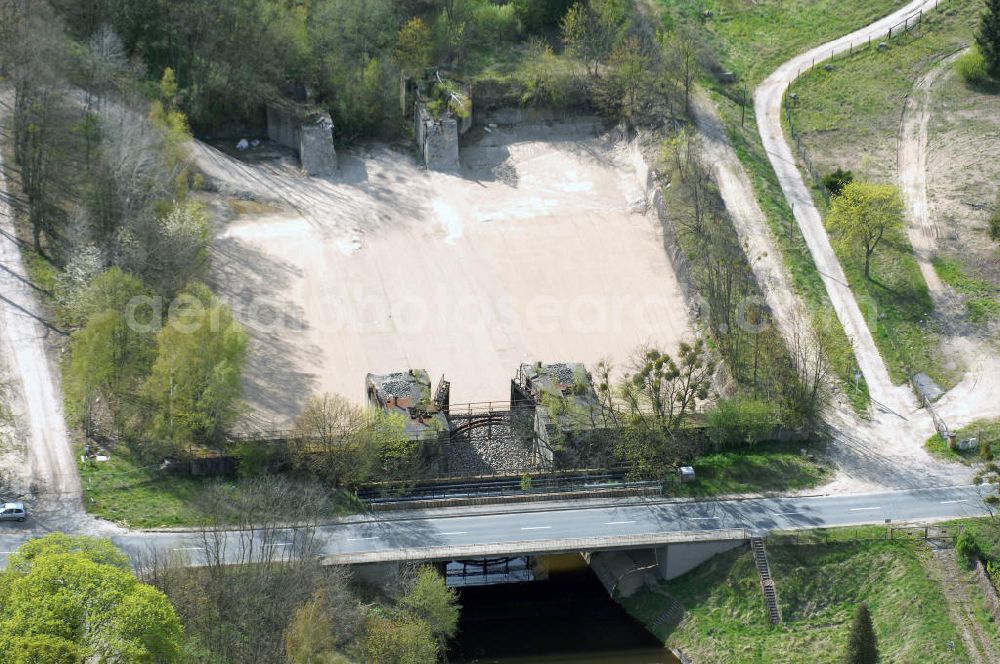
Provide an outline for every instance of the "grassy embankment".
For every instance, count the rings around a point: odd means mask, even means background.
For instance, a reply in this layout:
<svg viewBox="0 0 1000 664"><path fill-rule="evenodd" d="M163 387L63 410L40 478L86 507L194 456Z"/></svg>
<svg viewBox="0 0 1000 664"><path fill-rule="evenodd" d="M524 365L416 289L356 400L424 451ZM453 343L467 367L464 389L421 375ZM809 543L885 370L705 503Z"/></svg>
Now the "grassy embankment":
<svg viewBox="0 0 1000 664"><path fill-rule="evenodd" d="M208 511L205 499L206 492L217 482L234 491L240 491L244 481L240 476L226 478L196 477L181 473L167 473L158 469L158 464L142 465L127 456L113 455L107 462L86 461L81 463L78 459L85 506L88 511L98 517L132 528L177 527L196 527L214 522L215 516ZM332 491L326 510L321 516L330 517L357 512L363 507L352 497L341 491Z"/></svg>
<svg viewBox="0 0 1000 664"><path fill-rule="evenodd" d="M685 617L672 633L657 632L669 645L681 647L693 660L720 663L841 662L855 605L869 602L884 662L941 661L966 661L956 627L950 620L941 587L929 576L930 551L918 542L881 539L884 527L835 530L832 542L824 542L829 536L815 536L816 544L795 544L791 539L768 541L768 555L785 622L772 628L768 621L752 557L746 548L720 555L687 574L662 585L686 608ZM625 607L642 622L651 623L666 607L662 595L644 591L624 601ZM955 642L955 651L949 651L948 642ZM850 541L850 537L873 538Z"/></svg>
<svg viewBox="0 0 1000 664"><path fill-rule="evenodd" d="M901 0L878 0L868 3L845 4L831 0L784 2L769 1L758 3L708 2L704 8L712 12L712 19L702 20L700 8L675 0L658 0L667 24L686 20L697 29L700 37L708 44L723 68L736 74L738 83L722 84L709 77L702 81L714 92L713 97L725 123L737 154L747 171L759 202L771 228L774 239L789 269L794 287L802 297L824 346L832 371L840 380L847 398L859 413L867 413L868 399L867 388L862 381L856 389L854 379L856 364L850 342L836 317L807 247L798 232L792 215L759 139L751 101L754 86L781 63L798 53L867 24L904 4ZM742 104L744 86L747 92L747 105Z"/></svg>
<svg viewBox="0 0 1000 664"><path fill-rule="evenodd" d="M983 325L1000 318L1000 288L986 280L971 276L968 270L963 267L959 259L940 256L934 258L932 263L940 279L963 297L965 301L965 316L967 321L977 326Z"/></svg>
<svg viewBox="0 0 1000 664"><path fill-rule="evenodd" d="M811 457L801 455L801 444L768 442L758 444L749 449L714 453L700 458L693 463L697 481L690 484L680 484L673 480L667 483L664 490L667 495L703 497L750 492L793 491L817 486L832 478L832 469Z"/></svg>
<svg viewBox="0 0 1000 664"><path fill-rule="evenodd" d="M792 109L795 126L817 168L824 173L840 167L854 171L856 177L893 183L896 178L896 146L902 107L916 80L933 66L936 61L971 41L975 22L977 0L953 0L949 9L926 14L920 28L893 39L886 50L865 49L835 61L830 71L818 67L803 75L792 87L798 98ZM958 377L948 370L940 348L940 335L932 323L933 304L905 233L896 233L886 238L873 259L871 280L864 279L861 253L843 246L832 237L849 282L868 320L873 336L894 381L901 382L917 371L927 372L942 387L952 387ZM981 290L976 283L962 279L961 271L947 271L946 283L958 283L974 292ZM972 302L977 315L987 315L990 306L983 294ZM817 190L815 198L822 211L826 204Z"/></svg>
<svg viewBox="0 0 1000 664"><path fill-rule="evenodd" d="M925 449L932 454L945 460L962 463L969 465L984 460L981 453L985 445L989 445L993 454L1000 450L1000 419L992 420L977 420L954 432L957 441L975 437L979 440L979 450L962 451L948 448L946 443L936 434L930 437L925 443Z"/></svg>

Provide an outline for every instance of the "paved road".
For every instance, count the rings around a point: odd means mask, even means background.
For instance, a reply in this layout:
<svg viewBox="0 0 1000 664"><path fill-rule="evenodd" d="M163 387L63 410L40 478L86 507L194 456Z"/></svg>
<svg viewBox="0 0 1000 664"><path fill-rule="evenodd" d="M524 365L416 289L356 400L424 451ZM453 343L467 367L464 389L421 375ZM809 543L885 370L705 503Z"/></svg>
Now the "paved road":
<svg viewBox="0 0 1000 664"><path fill-rule="evenodd" d="M335 557L342 554L405 552L419 556L419 548L489 546L493 555L499 550L514 554L553 540L599 538L603 548L613 548L609 537L620 537L623 544L632 537L748 528L755 532L884 523L919 522L987 515L976 486L959 486L869 494L692 502L661 502L600 504L546 510L544 504L535 505L536 511L463 514L459 516L422 515L416 518L373 519L319 528L316 535L319 554ZM196 564L203 560L207 550L200 534L179 532L113 535L113 541L132 556L153 548L184 553ZM301 534L289 529L278 532L272 540L279 556L293 556L301 543ZM14 550L29 535L0 535L0 565L5 565L7 553ZM228 533L226 543L228 558L238 557L241 546L238 533ZM1 524L2 529L14 524Z"/></svg>
<svg viewBox="0 0 1000 664"><path fill-rule="evenodd" d="M849 287L841 265L831 246L822 218L800 173L793 153L785 138L781 120L784 93L797 76L834 55L864 43L884 37L889 28L924 11L932 11L939 0L915 0L899 10L861 29L808 51L784 63L755 89L754 107L762 142L798 224L839 318L854 346L855 354L873 398L899 413L909 413L915 404L908 388L893 385L858 303Z"/></svg>

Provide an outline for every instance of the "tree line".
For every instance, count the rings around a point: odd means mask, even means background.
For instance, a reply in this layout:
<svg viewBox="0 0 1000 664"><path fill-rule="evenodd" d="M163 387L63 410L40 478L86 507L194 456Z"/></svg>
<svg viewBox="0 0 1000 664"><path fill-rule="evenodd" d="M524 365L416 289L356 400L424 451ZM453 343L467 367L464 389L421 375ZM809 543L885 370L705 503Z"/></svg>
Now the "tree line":
<svg viewBox="0 0 1000 664"><path fill-rule="evenodd" d="M406 129L399 112L399 73L414 74L429 66L439 66L460 77L483 80L485 88L514 84L513 100L518 103L570 104L585 101L615 120L629 120L656 107L668 89L685 97L693 80L694 40L676 31L669 36L655 34L629 0L514 0L502 3L485 0L301 0L243 0L222 3L206 0L93 0L82 4L73 0L49 0L76 43L86 44L106 34L116 34L116 59L140 71L137 82L147 90L169 70L174 74L176 104L199 133L223 132L263 125L263 105L272 100L293 96L329 108L340 140L401 137Z"/></svg>
<svg viewBox="0 0 1000 664"><path fill-rule="evenodd" d="M93 436L99 433L127 443L147 457L167 453L185 443L212 441L236 414L247 338L228 310L201 281L208 268L211 227L206 209L191 192L201 185L186 149L191 136L174 72L168 68L153 85L143 64L131 57L122 39L106 23L96 23L92 31L76 37L50 3L0 0L0 69L11 84L10 104L4 103L14 158L8 165L15 209L31 235L29 270L53 306L58 326L70 332L64 368L68 414Z"/></svg>
<svg viewBox="0 0 1000 664"><path fill-rule="evenodd" d="M0 573L0 590L6 600L0 606L0 664L77 664L82 661L211 664L238 662L286 662L290 664L377 662L388 664L434 664L442 659L449 639L456 635L460 611L457 595L433 567L409 565L384 583L372 587L354 579L346 569L319 565L312 542L315 512L326 497L322 490L305 490L272 478L259 481L235 503L223 488L209 494L206 499L226 502L228 535L239 542L228 547L222 540L221 523L207 527L201 535L207 558L205 566L189 567L179 553L151 549L131 561L108 540L54 533L27 542L10 555L8 567ZM261 518L277 500L292 510L284 515L299 522L293 530L297 549L276 545L290 537L287 525Z"/></svg>

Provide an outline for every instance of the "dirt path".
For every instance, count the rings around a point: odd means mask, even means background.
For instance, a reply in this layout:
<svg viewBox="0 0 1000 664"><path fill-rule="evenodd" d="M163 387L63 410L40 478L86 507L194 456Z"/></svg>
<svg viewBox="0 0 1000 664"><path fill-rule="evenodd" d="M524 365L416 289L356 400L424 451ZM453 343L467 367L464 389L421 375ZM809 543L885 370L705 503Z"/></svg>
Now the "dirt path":
<svg viewBox="0 0 1000 664"><path fill-rule="evenodd" d="M90 532L107 530L83 510L80 480L65 423L58 371L46 350L46 340L50 334L58 334L45 318L32 283L28 278L16 238L15 222L8 200L4 165L0 154L0 352L3 364L9 372L9 394L16 432L24 445L24 465L18 474L30 483L29 508L34 516L26 527ZM9 94L0 97L0 123L9 104Z"/></svg>
<svg viewBox="0 0 1000 664"><path fill-rule="evenodd" d="M792 347L796 342L795 336L809 329L810 323L803 304L791 285L791 279L781 254L774 242L764 214L760 207L746 172L734 150L714 104L704 91L698 88L693 96L691 108L701 141L701 153L703 161L710 168L740 241L746 252L748 261L761 288L768 306L787 343Z"/></svg>
<svg viewBox="0 0 1000 664"><path fill-rule="evenodd" d="M948 73L951 65L965 51L960 51L943 59L917 81L904 106L898 138L898 177L907 212L908 234L917 261L935 305L935 312L943 328L952 338L947 342L950 353L961 359L968 371L961 382L937 403L936 408L948 422L955 420L964 423L975 419L1000 415L1000 401L994 397L1000 392L1000 360L988 343L967 334L961 323L951 323L961 318L962 299L942 282L931 262L938 251L939 229L929 210L927 192L928 127L931 117L929 105L932 88L942 75Z"/></svg>
<svg viewBox="0 0 1000 664"><path fill-rule="evenodd" d="M3 331L0 350L11 373L11 390L15 395L15 414L27 439L29 473L40 487L45 502L56 501L63 507L74 506L82 511L80 484L65 425L57 379L45 351L45 338L52 332L39 315L40 309L27 276L15 238L16 232L12 211L7 201L6 181L0 156L0 263L0 323Z"/></svg>
<svg viewBox="0 0 1000 664"><path fill-rule="evenodd" d="M958 568L955 551L951 546L938 545L931 542L931 558L924 565L929 574L942 588L951 620L957 629L970 661L976 664L988 664L999 661L996 645L975 618L973 599L969 592L969 584L962 579L962 573Z"/></svg>
<svg viewBox="0 0 1000 664"><path fill-rule="evenodd" d="M834 441L828 450L828 456L837 469L834 481L818 490L827 493L841 493L875 491L885 487L906 488L963 484L968 480L968 468L953 464L944 464L931 458L920 445L934 431L924 417L902 419L895 416L870 422L861 421L847 403L838 399L828 415ZM794 289L780 251L775 244L768 223L757 201L748 177L731 144L712 101L703 91L693 96L692 110L701 141L701 152L704 163L711 165L712 173L765 298L787 343L793 344L812 326L803 303Z"/></svg>
<svg viewBox="0 0 1000 664"><path fill-rule="evenodd" d="M914 254L937 310L946 315L957 304L941 281L931 262L937 251L938 229L934 220L929 213L927 197L927 166L928 126L930 118L929 99L931 89L940 76L962 52L947 57L938 63L918 81L904 103L897 145L898 176L900 189L906 205L908 226L907 230Z"/></svg>
<svg viewBox="0 0 1000 664"><path fill-rule="evenodd" d="M791 83L802 72L857 43L884 35L890 27L921 11L934 8L936 0L916 0L903 8L861 29L808 51L784 63L755 89L755 111L763 144L826 288L838 316L852 342L859 365L865 377L872 398L890 410L903 415L911 412L916 404L908 387L893 385L885 365L847 281L841 265L830 244L821 216L801 175L791 148L785 139L781 118L784 94Z"/></svg>

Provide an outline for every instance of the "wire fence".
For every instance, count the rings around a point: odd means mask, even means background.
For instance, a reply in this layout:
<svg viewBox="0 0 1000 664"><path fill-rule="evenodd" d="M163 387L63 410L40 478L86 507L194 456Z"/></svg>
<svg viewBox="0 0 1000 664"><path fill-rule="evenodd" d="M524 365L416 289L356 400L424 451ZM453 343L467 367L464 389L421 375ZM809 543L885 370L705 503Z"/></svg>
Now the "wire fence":
<svg viewBox="0 0 1000 664"><path fill-rule="evenodd" d="M869 526L853 528L839 528L828 530L819 529L796 532L772 532L766 536L768 544L813 545L845 544L869 541L904 541L955 540L964 529L962 525L949 525L932 526Z"/></svg>

